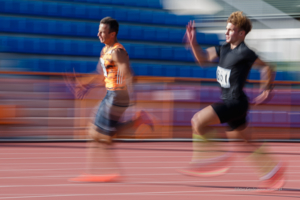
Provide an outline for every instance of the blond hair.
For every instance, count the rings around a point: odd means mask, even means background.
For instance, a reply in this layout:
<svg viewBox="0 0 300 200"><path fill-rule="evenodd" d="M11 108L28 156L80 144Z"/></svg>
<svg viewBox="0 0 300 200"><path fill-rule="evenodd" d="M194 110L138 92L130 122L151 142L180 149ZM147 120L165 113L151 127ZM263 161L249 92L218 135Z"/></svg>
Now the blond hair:
<svg viewBox="0 0 300 200"><path fill-rule="evenodd" d="M250 32L252 28L252 24L250 20L244 15L243 16L243 12L239 11L235 12L233 12L228 18L227 23L231 23L236 26L240 29L244 30L245 31L245 35L246 35Z"/></svg>

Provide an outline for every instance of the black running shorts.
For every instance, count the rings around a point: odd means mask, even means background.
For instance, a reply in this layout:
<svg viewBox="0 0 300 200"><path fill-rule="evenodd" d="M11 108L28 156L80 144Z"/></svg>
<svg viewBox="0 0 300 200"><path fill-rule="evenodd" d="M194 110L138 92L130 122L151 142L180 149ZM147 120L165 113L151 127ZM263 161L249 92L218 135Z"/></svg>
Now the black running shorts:
<svg viewBox="0 0 300 200"><path fill-rule="evenodd" d="M246 127L247 123L247 114L249 107L249 103L247 97L242 97L244 98L236 99L230 99L222 100L222 102L216 103L212 105L212 107L218 116L220 120L221 123L227 123L230 128L230 132L236 129L242 127L240 128Z"/></svg>

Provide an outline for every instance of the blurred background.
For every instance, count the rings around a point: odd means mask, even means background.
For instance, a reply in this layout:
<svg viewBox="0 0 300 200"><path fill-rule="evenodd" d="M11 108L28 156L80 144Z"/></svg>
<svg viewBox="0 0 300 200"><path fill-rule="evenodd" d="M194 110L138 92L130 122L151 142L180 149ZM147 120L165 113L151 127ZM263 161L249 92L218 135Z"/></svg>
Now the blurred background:
<svg viewBox="0 0 300 200"><path fill-rule="evenodd" d="M300 74L299 70L300 56L300 0L254 0L250 1L242 0L130 0L0 0L0 136L1 140L61 139L72 140L86 139L85 129L94 109L105 95L105 88L93 88L83 101L76 99L73 94L74 74L83 82L94 75L102 46L97 37L99 21L106 16L110 16L118 20L120 25L118 36L119 41L127 50L135 76L134 92L134 104L125 113L124 120L131 118L137 110L143 109L149 112L157 123L154 133L146 125L133 133L129 131L119 138L168 138L191 138L190 121L193 115L202 108L219 100L220 90L215 80L217 63L212 63L204 69L197 66L191 53L185 46L183 42L186 24L191 20L195 20L197 28L197 40L202 48L222 44L225 39L226 20L233 11L242 11L252 20L253 29L246 38L246 43L264 60L277 66L276 83L272 99L259 106L252 105L249 114L249 118L253 139L300 139ZM251 100L259 94L259 71L254 68L250 73L245 91ZM221 124L216 126L220 133L219 138L224 138L223 133L226 127Z"/></svg>

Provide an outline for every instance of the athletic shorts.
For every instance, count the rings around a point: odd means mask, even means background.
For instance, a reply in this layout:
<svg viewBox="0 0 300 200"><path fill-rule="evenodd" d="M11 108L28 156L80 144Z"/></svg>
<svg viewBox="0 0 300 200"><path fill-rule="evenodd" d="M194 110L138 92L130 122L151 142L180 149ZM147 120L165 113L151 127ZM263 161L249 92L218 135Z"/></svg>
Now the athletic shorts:
<svg viewBox="0 0 300 200"><path fill-rule="evenodd" d="M99 130L98 131L103 134L111 136L113 136L117 130L117 127L120 119L123 114L128 107L130 102L129 95L127 90L122 90L112 91L108 90L106 95L105 97L100 104L100 105L96 114L96 115L94 123Z"/></svg>
<svg viewBox="0 0 300 200"><path fill-rule="evenodd" d="M216 103L212 105L212 107L218 116L220 120L221 123L227 123L230 128L230 132L238 128L244 126L246 129L247 123L247 114L249 107L249 103L247 97L245 97L238 99L222 100L222 102Z"/></svg>

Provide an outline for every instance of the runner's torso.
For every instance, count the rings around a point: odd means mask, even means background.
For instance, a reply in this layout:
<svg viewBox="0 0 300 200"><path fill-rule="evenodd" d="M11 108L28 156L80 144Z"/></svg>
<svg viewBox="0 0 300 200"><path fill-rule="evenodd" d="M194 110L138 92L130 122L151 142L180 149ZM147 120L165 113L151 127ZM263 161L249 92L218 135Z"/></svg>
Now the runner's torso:
<svg viewBox="0 0 300 200"><path fill-rule="evenodd" d="M105 79L105 85L107 90L113 90L111 91L118 90L125 90L127 89L126 84L126 80L124 76L125 75L120 74L120 70L116 64L112 59L112 52L117 49L121 49L125 51L127 53L124 47L119 43L115 43L112 48L111 46L110 48L106 46L102 49L100 58L99 62L100 61L103 72Z"/></svg>
<svg viewBox="0 0 300 200"><path fill-rule="evenodd" d="M229 42L223 45L215 47L219 58L219 65L217 69L217 80L220 85L222 90L222 94L221 99L237 99L246 96L243 91L244 86L249 73L253 64L257 58L257 56L252 50L248 48L244 42L242 42L235 48L231 50Z"/></svg>

